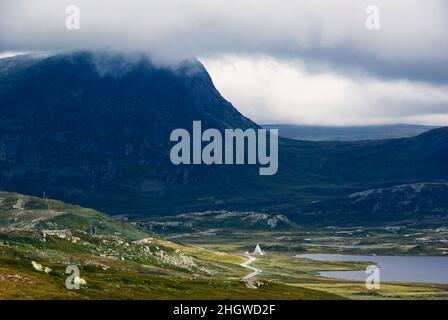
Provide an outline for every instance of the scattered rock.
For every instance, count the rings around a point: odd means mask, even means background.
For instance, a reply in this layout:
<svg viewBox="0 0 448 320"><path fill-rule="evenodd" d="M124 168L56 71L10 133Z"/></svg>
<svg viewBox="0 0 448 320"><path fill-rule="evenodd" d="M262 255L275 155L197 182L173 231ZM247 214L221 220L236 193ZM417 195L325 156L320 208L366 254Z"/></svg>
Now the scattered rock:
<svg viewBox="0 0 448 320"><path fill-rule="evenodd" d="M46 267L34 261L31 262L31 263L34 269L35 269L40 272L44 272L48 274L52 272L52 269L48 267Z"/></svg>
<svg viewBox="0 0 448 320"><path fill-rule="evenodd" d="M75 285L85 285L87 284L86 280L78 276L76 276L73 280Z"/></svg>

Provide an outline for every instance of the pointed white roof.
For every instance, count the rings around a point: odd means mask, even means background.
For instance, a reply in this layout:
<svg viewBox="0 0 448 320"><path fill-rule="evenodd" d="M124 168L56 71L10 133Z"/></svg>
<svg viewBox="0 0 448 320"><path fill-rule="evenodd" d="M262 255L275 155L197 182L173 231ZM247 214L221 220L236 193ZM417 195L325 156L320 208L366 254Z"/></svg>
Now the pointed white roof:
<svg viewBox="0 0 448 320"><path fill-rule="evenodd" d="M260 244L257 244L252 254L255 255L264 255L264 254L259 245Z"/></svg>

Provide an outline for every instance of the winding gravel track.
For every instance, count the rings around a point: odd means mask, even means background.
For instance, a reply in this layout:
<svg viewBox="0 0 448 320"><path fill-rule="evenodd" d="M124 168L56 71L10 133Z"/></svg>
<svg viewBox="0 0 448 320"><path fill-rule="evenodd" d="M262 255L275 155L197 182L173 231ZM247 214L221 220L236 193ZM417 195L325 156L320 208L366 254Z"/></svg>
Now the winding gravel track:
<svg viewBox="0 0 448 320"><path fill-rule="evenodd" d="M247 255L248 260L240 265L240 266L248 269L252 271L252 272L242 278L241 280L246 282L250 280L262 272L261 270L250 266L249 265L255 261L256 261L256 258L252 256L249 256Z"/></svg>

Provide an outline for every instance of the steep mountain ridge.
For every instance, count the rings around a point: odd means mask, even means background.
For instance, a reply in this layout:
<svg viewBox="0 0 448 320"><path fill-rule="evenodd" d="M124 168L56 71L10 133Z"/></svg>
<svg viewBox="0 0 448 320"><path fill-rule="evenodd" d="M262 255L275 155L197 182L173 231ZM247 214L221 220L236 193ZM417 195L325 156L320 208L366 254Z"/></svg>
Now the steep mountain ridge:
<svg viewBox="0 0 448 320"><path fill-rule="evenodd" d="M279 139L279 169L277 175L269 177L259 176L257 166L207 166L203 165L173 166L168 158L172 144L168 139L172 130L178 128L191 129L193 120L202 120L203 129L258 128L256 124L243 116L219 94L205 68L198 61L185 61L175 68L155 65L143 58L134 59L112 54L80 52L45 56L22 56L0 59L0 190L14 191L32 195L40 195L45 192L54 198L94 208L112 214L160 215L209 210L238 210L268 212L293 217L311 202L325 198L342 197L364 190L420 182L448 182L448 128L434 129L415 137L398 139L349 142L313 142Z"/></svg>
<svg viewBox="0 0 448 320"><path fill-rule="evenodd" d="M223 183L238 184L238 177L244 178L245 170L236 169L235 181L229 181L228 168L213 167L206 170L199 166L181 168L171 165L169 153L172 144L169 139L171 131L178 128L191 129L193 120L201 120L203 128L257 128L256 124L244 117L218 93L203 66L197 61L187 61L174 69L154 65L145 58L130 62L124 57L81 52L46 57L22 56L0 60L0 187L5 190L20 191L28 194L39 195L44 191L60 199L83 204L103 203L112 194L124 203L130 199L126 193L131 193L138 197L150 195L163 195L171 185L193 185L205 180L215 185ZM95 63L104 60L100 66Z"/></svg>

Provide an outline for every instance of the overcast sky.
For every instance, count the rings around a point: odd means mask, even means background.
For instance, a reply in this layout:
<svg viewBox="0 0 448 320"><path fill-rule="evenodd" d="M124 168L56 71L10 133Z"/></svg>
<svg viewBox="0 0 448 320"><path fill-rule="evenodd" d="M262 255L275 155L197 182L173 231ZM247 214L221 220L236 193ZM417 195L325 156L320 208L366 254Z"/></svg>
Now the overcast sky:
<svg viewBox="0 0 448 320"><path fill-rule="evenodd" d="M444 0L326 0L162 0L140 1L94 0L0 0L0 52L45 51L76 49L109 49L124 51L145 51L157 61L169 63L185 57L196 56L204 63L221 93L244 114L261 123L294 123L342 125L353 124L372 124L406 122L448 125L448 2ZM65 9L72 3L80 8L80 30L67 30ZM368 5L376 5L380 10L380 30L368 30L365 25L367 17L366 10Z"/></svg>

